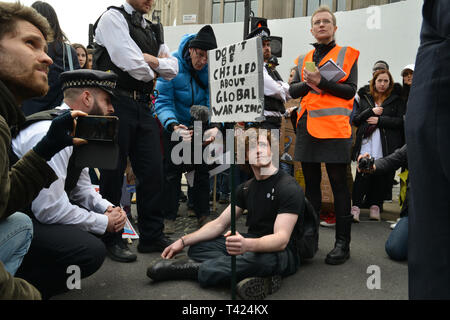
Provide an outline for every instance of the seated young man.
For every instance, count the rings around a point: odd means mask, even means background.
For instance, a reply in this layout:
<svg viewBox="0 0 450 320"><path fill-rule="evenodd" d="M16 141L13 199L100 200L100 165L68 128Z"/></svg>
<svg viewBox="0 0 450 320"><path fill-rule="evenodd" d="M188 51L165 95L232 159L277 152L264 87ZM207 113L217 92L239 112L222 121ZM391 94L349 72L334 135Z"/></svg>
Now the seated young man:
<svg viewBox="0 0 450 320"><path fill-rule="evenodd" d="M249 161L255 177L237 188L236 219L243 213L244 209L248 210L247 219L248 233L231 235L229 230L231 219L231 205L226 208L220 216L193 233L183 236L165 249L161 255L163 259L148 267L147 276L156 281L175 279L189 279L198 280L203 287L225 284L229 283L231 278L231 255L236 256L237 289L238 295L244 299L262 299L279 288L281 277L294 274L298 269L300 260L293 236L293 230L298 227L297 220L303 221L305 198L302 190L293 177L273 166L272 157L270 131L252 128L246 131L246 157ZM188 253L190 259L170 259L186 247L190 246ZM251 130L253 130L253 144L251 137Z"/></svg>

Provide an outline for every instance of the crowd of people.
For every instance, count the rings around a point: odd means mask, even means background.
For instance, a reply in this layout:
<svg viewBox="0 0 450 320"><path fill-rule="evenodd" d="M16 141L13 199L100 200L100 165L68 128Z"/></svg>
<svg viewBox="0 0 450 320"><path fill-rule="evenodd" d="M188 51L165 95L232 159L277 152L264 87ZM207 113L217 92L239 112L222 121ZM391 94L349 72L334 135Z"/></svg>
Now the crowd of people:
<svg viewBox="0 0 450 320"><path fill-rule="evenodd" d="M37 1L30 7L15 3L0 2L0 142L1 146L0 257L0 299L46 299L67 290L67 266L78 266L84 279L99 270L106 256L118 262L134 262L138 257L121 238L128 214L124 209L124 175L128 164L136 178L137 225L139 235L138 254L161 252L161 259L148 267L147 276L155 281L190 279L198 281L203 287L229 283L231 279L230 256L236 256L237 292L242 299L261 299L279 289L281 278L295 273L305 257L304 236L308 217L321 213L322 201L321 183L323 162L329 178L334 198L334 213L321 216L323 226L335 226L335 241L325 260L330 265L344 264L350 257L351 226L360 220L361 208L369 208L369 218L380 221L384 201L391 199L395 172L401 167L405 193L401 197L401 214L386 244L386 252L394 260L411 260L410 267L410 298L449 297L449 290L433 281L425 283L422 274L432 277L425 268L417 247L410 249L411 239L422 230L424 206L419 194L426 177L426 170L417 170L420 163L416 159L409 178L407 153L428 151L441 166L439 179L448 184L448 165L440 152L445 149L445 141L436 150L422 140L416 129L407 126L409 120L419 128L432 122L419 119L421 94L413 85L414 64L405 65L401 73L403 84L395 83L386 61L375 62L369 84L358 90L358 49L338 45L335 38L337 27L336 17L327 6L321 6L311 15L311 33L316 40L310 52L299 55L286 83L275 69L278 63L271 51L271 34L268 26L257 26L245 39L261 38L262 45L264 92L264 120L256 123L244 123L240 132L245 132L245 166L237 172L238 187L235 208L237 218L246 213L248 234L231 233L231 204L214 220L210 213L211 181L208 163L195 163L194 122L202 119L201 111L210 109L208 70L208 52L217 48L216 35L209 24L194 33L184 35L177 50L172 53L164 42L162 26L143 18L153 7L153 0L127 0L121 7L109 7L94 24L94 47L70 43L60 26L56 12L48 3ZM118 116L118 164L115 169L77 168L74 159L87 141L73 136L78 116ZM272 129L280 129L284 117L291 117L296 130L295 161L300 161L305 181L305 191L291 175L273 164ZM449 23L435 18L449 6L442 1L425 1L422 44L437 38L448 48ZM174 233L179 204L186 197L181 188L182 174L194 170L194 178L186 199L198 222L198 230L175 240L168 237ZM203 150L230 126L203 120ZM423 90L431 90L429 101L437 101L430 108L439 108L445 101L431 84L430 70L420 69ZM219 174L219 198L222 203L229 203L229 170ZM319 68L332 59L343 73L337 78L327 79ZM178 163L171 156L179 143L188 144L189 161ZM351 160L357 163L357 171L352 187L348 182ZM441 221L448 221L448 202L439 206ZM299 107L286 109L284 104L291 99L299 99ZM420 235L421 249L433 231L427 230ZM449 263L436 258L432 270L438 270ZM174 259L185 247L189 247L187 257ZM448 142L444 128L435 135ZM448 239L448 230L443 230L438 239ZM441 118L444 126L448 110ZM255 135L255 143L250 142L251 133ZM99 183L99 193L92 185ZM406 147L406 141L417 143ZM424 44L419 50L429 50Z"/></svg>

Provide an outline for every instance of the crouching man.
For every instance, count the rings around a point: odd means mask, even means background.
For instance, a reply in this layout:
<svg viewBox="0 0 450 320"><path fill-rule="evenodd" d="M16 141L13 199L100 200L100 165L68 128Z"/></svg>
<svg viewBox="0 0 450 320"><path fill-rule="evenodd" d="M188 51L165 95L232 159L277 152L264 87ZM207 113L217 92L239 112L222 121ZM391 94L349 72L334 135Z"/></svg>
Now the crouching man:
<svg viewBox="0 0 450 320"><path fill-rule="evenodd" d="M237 293L242 299L262 299L268 294L272 293L280 287L281 277L291 275L297 271L300 261L294 237L294 228L299 228L297 220L303 221L305 198L302 190L293 177L275 167L272 162L270 131L252 128L254 138L252 143L251 134L246 133L246 156L256 177L237 187L236 220L246 208L248 212L247 219L248 233L231 235L229 230L231 219L231 205L227 207L221 215L198 230L182 237L166 248L161 255L165 260L160 260L149 267L146 274L155 281L175 279L197 279L202 287L220 285L230 283L231 277L231 255L236 256ZM186 247L190 246L188 253L189 258L171 259Z"/></svg>
<svg viewBox="0 0 450 320"><path fill-rule="evenodd" d="M71 163L74 147L66 147L54 156L48 163L59 178L46 189L42 190L32 204L31 208L33 219L34 236L28 253L18 271L18 275L33 284L41 291L44 299L67 290L68 268L74 266L79 268L81 278L85 278L98 270L102 265L106 255L105 246L99 236L121 232L126 221L126 213L119 207L115 207L97 193L91 183L88 168L78 169ZM91 70L76 70L60 74L64 93L64 103L51 113L57 113L70 109L82 111L90 115L108 115L114 111L110 97L115 87L117 76L113 73ZM50 125L50 121L41 120L33 123L22 129L13 142L13 152L21 158L31 147L45 135ZM106 243L109 255L119 261L136 261L136 255L130 252L125 245Z"/></svg>

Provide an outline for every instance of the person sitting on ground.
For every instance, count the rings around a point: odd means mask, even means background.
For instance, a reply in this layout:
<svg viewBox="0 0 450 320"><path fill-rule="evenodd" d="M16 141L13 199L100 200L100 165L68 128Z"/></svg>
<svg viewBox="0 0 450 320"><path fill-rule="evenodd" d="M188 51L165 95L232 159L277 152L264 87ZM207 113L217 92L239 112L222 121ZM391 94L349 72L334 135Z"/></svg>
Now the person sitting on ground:
<svg viewBox="0 0 450 320"><path fill-rule="evenodd" d="M52 31L47 20L31 8L18 3L0 2L0 182L0 300L15 299L40 299L41 295L35 287L23 280L14 276L28 250L33 232L31 219L20 211L34 199L43 188L47 188L57 178L53 170L47 163L54 155L67 146L82 142L66 134L73 130L74 118L85 114L79 111L68 112L54 119L46 135L16 163L12 164L9 159L11 147L11 137L19 126L26 120L19 106L26 99L45 95L49 89L48 80L48 70L53 61L47 54L47 39L51 37Z"/></svg>
<svg viewBox="0 0 450 320"><path fill-rule="evenodd" d="M405 199L404 199L400 214L400 221L399 219L385 244L385 251L391 259L398 261L403 261L407 260L408 252L408 215L409 189L410 191L409 178L406 181L407 186ZM401 167L407 168L407 145L403 145L400 149L398 149L393 153L383 158L377 159L374 163L373 168L365 173L370 173L374 175L384 174L398 169ZM358 163L364 157L368 158L371 156L367 153L358 157Z"/></svg>
<svg viewBox="0 0 450 320"><path fill-rule="evenodd" d="M148 268L147 275L155 281L175 279L188 279L197 280L202 287L221 285L229 283L231 278L231 270L230 255L236 256L237 294L244 299L262 299L279 288L281 277L294 274L299 267L300 259L293 236L298 218L302 222L305 205L305 197L302 190L293 177L275 167L272 162L271 139L270 131L252 128L247 130L245 143L246 157L249 161L255 177L237 188L236 219L240 217L246 208L248 212L247 217L248 234L233 234L228 230L231 222L231 204L226 208L219 217L207 224L197 231L182 237L166 248L161 255L164 260L157 261ZM188 253L189 258L171 259L186 247L190 246Z"/></svg>
<svg viewBox="0 0 450 320"><path fill-rule="evenodd" d="M42 190L32 204L31 209L33 218L34 236L30 249L17 274L37 287L46 299L67 289L67 267L74 265L79 266L82 278L88 277L100 268L105 258L105 246L98 236L103 235L108 254L114 260L123 262L136 261L136 256L123 244L108 240L115 237L116 232L121 234L126 220L126 213L120 207L116 207L97 193L91 183L87 167L79 171L72 163L72 155L78 152L69 146L58 153L49 163L59 178L49 188ZM110 97L114 89L117 77L114 73L110 73L94 70L78 70L61 73L61 80L64 92L64 103L53 112L60 112L68 109L79 110L89 114L102 116L110 114L114 111ZM34 122L22 130L13 141L13 152L20 157L25 153L46 133L51 122L43 120Z"/></svg>

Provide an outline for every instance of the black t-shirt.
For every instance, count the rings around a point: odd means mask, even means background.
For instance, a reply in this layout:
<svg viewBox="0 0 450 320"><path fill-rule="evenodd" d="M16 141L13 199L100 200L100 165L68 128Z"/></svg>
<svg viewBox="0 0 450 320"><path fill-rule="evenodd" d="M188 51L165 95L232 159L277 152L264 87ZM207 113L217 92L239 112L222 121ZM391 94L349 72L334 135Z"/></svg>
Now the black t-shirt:
<svg viewBox="0 0 450 320"><path fill-rule="evenodd" d="M303 214L305 205L305 199L303 191L294 178L280 169L276 174L264 180L260 180L252 179L249 183L245 183L238 186L236 194L236 205L241 208L248 210L247 221L248 233L261 237L266 235L273 234L275 220L279 213L287 213L301 215ZM248 184L248 189L244 190L247 186Z"/></svg>

